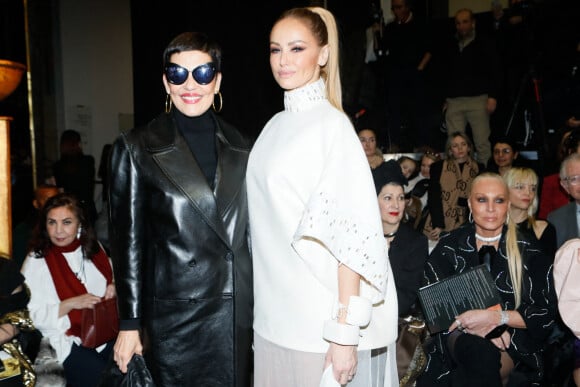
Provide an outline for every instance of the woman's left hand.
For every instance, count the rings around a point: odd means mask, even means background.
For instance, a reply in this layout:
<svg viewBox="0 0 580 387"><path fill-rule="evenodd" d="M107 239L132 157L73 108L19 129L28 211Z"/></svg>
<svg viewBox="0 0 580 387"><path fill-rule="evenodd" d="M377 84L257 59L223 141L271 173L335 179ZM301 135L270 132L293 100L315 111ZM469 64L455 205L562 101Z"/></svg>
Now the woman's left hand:
<svg viewBox="0 0 580 387"><path fill-rule="evenodd" d="M497 337L490 340L500 351L505 351L509 348L511 340L511 336L510 332L506 330L507 331L504 331L500 337Z"/></svg>
<svg viewBox="0 0 580 387"><path fill-rule="evenodd" d="M498 325L499 319L498 312L493 310L483 310L479 309L477 310L473 310L467 311L459 315L449 328L449 332L458 329L466 333L479 336L483 338Z"/></svg>
<svg viewBox="0 0 580 387"><path fill-rule="evenodd" d="M351 381L356 371L357 363L357 346L341 345L331 342L328 350L326 354L324 368L325 369L332 364L334 378L342 385L344 385Z"/></svg>
<svg viewBox="0 0 580 387"><path fill-rule="evenodd" d="M104 299L110 299L115 297L116 295L116 290L115 285L116 284L112 283L108 285L107 284L106 290L104 295Z"/></svg>

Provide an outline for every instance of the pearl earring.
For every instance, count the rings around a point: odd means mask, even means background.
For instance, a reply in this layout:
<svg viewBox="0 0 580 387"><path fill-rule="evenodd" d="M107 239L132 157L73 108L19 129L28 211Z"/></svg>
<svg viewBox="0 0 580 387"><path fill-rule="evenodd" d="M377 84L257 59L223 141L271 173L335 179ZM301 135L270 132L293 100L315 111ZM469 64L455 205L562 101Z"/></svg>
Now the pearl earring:
<svg viewBox="0 0 580 387"><path fill-rule="evenodd" d="M79 226L77 231L76 238L79 239L80 239L81 234L82 230L82 228L83 227Z"/></svg>

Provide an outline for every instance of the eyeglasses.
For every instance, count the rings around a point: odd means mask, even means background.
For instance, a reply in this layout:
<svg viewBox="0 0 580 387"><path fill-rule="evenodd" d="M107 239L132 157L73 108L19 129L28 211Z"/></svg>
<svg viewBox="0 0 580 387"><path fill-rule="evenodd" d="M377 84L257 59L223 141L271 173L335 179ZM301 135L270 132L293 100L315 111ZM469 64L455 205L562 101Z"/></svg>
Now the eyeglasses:
<svg viewBox="0 0 580 387"><path fill-rule="evenodd" d="M573 176L569 176L562 179L564 181L568 184L574 186L579 185L580 183L580 175L575 175Z"/></svg>
<svg viewBox="0 0 580 387"><path fill-rule="evenodd" d="M194 68L191 72L194 80L201 85L207 85L215 78L216 70L214 63L210 62ZM176 85L180 85L187 81L189 70L174 63L170 63L164 68L166 77L169 83Z"/></svg>
<svg viewBox="0 0 580 387"><path fill-rule="evenodd" d="M496 155L498 155L502 153L506 155L512 153L512 150L508 148L503 148L501 149L494 149L494 152L492 152Z"/></svg>

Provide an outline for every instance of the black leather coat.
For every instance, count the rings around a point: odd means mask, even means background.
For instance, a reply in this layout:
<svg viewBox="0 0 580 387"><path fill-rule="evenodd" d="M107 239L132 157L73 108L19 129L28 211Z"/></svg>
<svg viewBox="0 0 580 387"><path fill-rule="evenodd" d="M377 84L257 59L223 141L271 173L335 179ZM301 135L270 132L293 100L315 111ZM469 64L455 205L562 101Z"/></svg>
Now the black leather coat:
<svg viewBox="0 0 580 387"><path fill-rule="evenodd" d="M248 247L246 190L244 182L249 146L236 129L213 114L216 124L217 169L213 193L184 139L179 132L171 115L162 114L147 125L122 134L113 145L110 163L110 188L109 192L111 255L114 267L121 320L140 319L147 363L158 386L249 386L252 333L252 266Z"/></svg>

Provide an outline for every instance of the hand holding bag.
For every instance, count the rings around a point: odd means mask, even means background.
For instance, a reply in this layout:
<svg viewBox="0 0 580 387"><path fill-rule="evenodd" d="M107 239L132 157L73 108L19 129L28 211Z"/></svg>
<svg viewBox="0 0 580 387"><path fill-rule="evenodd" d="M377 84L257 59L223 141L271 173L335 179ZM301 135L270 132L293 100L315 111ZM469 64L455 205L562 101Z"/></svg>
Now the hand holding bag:
<svg viewBox="0 0 580 387"><path fill-rule="evenodd" d="M81 336L82 346L89 348L95 348L116 338L119 330L119 321L116 297L110 299L106 299L94 305L93 309L83 309L81 323Z"/></svg>
<svg viewBox="0 0 580 387"><path fill-rule="evenodd" d="M155 384L144 360L143 356L135 354L127 365L127 373L123 374L111 357L108 368L103 373L98 387L110 387L114 386L123 387L155 387Z"/></svg>

